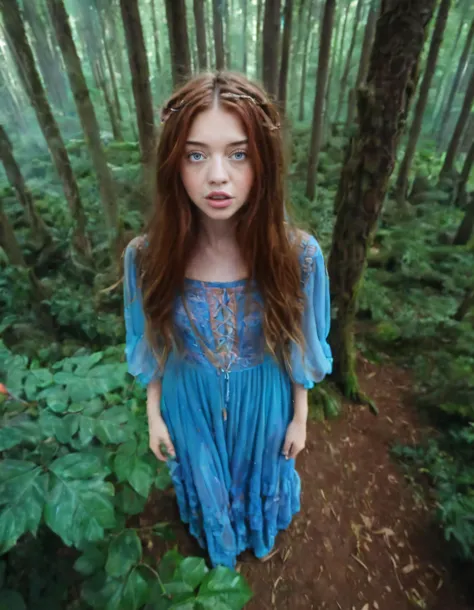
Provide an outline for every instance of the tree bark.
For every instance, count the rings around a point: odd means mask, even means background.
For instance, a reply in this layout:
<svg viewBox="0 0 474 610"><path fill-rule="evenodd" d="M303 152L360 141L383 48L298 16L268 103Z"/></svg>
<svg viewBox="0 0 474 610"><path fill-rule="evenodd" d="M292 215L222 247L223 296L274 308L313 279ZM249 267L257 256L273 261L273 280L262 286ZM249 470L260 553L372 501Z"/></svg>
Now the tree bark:
<svg viewBox="0 0 474 610"><path fill-rule="evenodd" d="M278 95L278 63L280 44L280 16L281 0L266 0L265 5L263 29L263 46L262 63L263 85L267 92L275 99Z"/></svg>
<svg viewBox="0 0 474 610"><path fill-rule="evenodd" d="M335 118L335 122L338 123L344 100L346 87L351 66L352 55L354 50L359 22L363 4L363 0L358 0L354 20L354 24L349 49L347 54L345 66L341 81Z"/></svg>
<svg viewBox="0 0 474 610"><path fill-rule="evenodd" d="M325 91L327 84L328 69L335 8L335 0L326 0L324 10L318 65L316 90L313 113L313 117L311 138L308 167L306 191L306 197L311 200L314 199L316 186L317 173L323 126L324 126L324 109Z"/></svg>
<svg viewBox="0 0 474 610"><path fill-rule="evenodd" d="M32 194L26 184L23 176L13 153L12 145L2 125L0 125L0 158L4 166L7 177L11 186L15 191L20 202L25 211L26 217L31 230L32 237L38 244L40 248L50 243L52 239L48 229L41 216L36 210Z"/></svg>
<svg viewBox="0 0 474 610"><path fill-rule="evenodd" d="M198 66L200 71L205 71L208 69L207 60L207 45L206 38L205 15L205 0L194 0L193 6L196 31L196 35L198 51Z"/></svg>
<svg viewBox="0 0 474 610"><path fill-rule="evenodd" d="M263 0L257 0L257 8L256 31L256 47L255 51L256 69L256 73L257 79L263 80L262 76L263 68L262 62L263 50L262 46L263 26Z"/></svg>
<svg viewBox="0 0 474 610"><path fill-rule="evenodd" d="M335 312L330 337L334 358L333 378L341 387L345 395L355 400L372 404L360 391L355 370L355 361L353 327L356 310L359 285L366 263L367 255L396 159L396 151L412 98L428 24L432 16L436 0L383 0L377 26L366 85L358 93L359 131L350 141L339 183L337 214L328 266L333 307Z"/></svg>
<svg viewBox="0 0 474 610"><path fill-rule="evenodd" d="M132 87L136 110L141 154L143 163L147 164L150 159L154 149L154 120L152 98L149 77L149 68L138 4L137 0L120 0L121 13L125 35L132 82Z"/></svg>
<svg viewBox="0 0 474 610"><path fill-rule="evenodd" d="M225 65L224 40L223 15L224 8L223 4L225 0L212 0L213 10L213 29L214 37L215 59L216 70L225 70Z"/></svg>
<svg viewBox="0 0 474 610"><path fill-rule="evenodd" d="M305 100L307 76L307 68L309 59L312 55L312 48L313 44L312 33L312 23L314 0L310 0L308 15L307 29L304 44L304 48L302 68L299 102L299 108L298 121L304 121L305 115Z"/></svg>
<svg viewBox="0 0 474 610"><path fill-rule="evenodd" d="M161 62L159 44L158 27L157 22L156 11L155 0L151 0L152 25L153 29L154 50L155 56L155 60L157 75L161 75Z"/></svg>
<svg viewBox="0 0 474 610"><path fill-rule="evenodd" d="M468 312L474 304L474 288L472 288L467 290L463 299L458 309L453 317L457 321L462 321Z"/></svg>
<svg viewBox="0 0 474 610"><path fill-rule="evenodd" d="M305 26L304 20L306 4L307 0L299 0L297 19L297 28L296 41L293 48L292 55L293 59L292 63L292 67L290 71L290 97L293 95L297 88L297 83L300 78L303 57L302 56L302 48L304 44L304 31L305 33L304 24Z"/></svg>
<svg viewBox="0 0 474 610"><path fill-rule="evenodd" d="M243 59L242 70L245 75L247 74L248 57L247 46L247 41L248 19L248 0L242 0L243 21L242 24L242 37Z"/></svg>
<svg viewBox="0 0 474 610"><path fill-rule="evenodd" d="M228 70L232 69L231 52L232 39L231 34L231 23L229 11L229 4L230 0L222 0L224 9L224 22L225 26L224 33L224 47L226 59L226 66Z"/></svg>
<svg viewBox="0 0 474 610"><path fill-rule="evenodd" d="M469 57L469 53L474 36L474 17L467 35L461 56L457 68L447 101L440 109L436 122L440 127L438 139L438 148L442 145L445 137L454 99L462 77L468 65Z"/></svg>
<svg viewBox="0 0 474 610"><path fill-rule="evenodd" d="M339 33L341 22L341 18L340 11L338 11L336 6L335 17L335 31L332 44L332 48L330 52L330 62L328 70L328 77L324 105L325 110L324 115L324 121L322 138L321 143L321 147L324 147L329 138L330 127L331 119L329 110L330 106L331 90L335 68L337 45L339 37Z"/></svg>
<svg viewBox="0 0 474 610"><path fill-rule="evenodd" d="M57 172L62 182L65 194L75 226L72 242L72 247L88 261L92 255L89 241L86 235L86 220L80 197L79 191L62 137L46 97L35 63L32 51L28 43L20 11L16 0L0 0L0 11L3 17L3 23L10 42L15 52L15 57L19 67L18 73L27 94L34 109L41 129L46 141Z"/></svg>
<svg viewBox="0 0 474 610"><path fill-rule="evenodd" d="M188 34L186 18L186 8L184 0L165 0L171 58L172 68L173 86L176 88L192 74ZM127 0L120 0L124 5Z"/></svg>
<svg viewBox="0 0 474 610"><path fill-rule="evenodd" d="M474 99L474 70L473 68L465 96L463 105L452 137L445 158L440 174L440 179L452 173L455 159L459 144L471 110Z"/></svg>
<svg viewBox="0 0 474 610"><path fill-rule="evenodd" d="M459 180L456 186L455 205L458 207L464 207L467 197L466 191L466 187L468 182L471 171L474 165L474 140L472 140L471 145L466 156Z"/></svg>
<svg viewBox="0 0 474 610"><path fill-rule="evenodd" d="M284 25L282 51L279 84L279 100L283 112L286 108L287 94L287 86L289 67L290 45L291 43L292 27L293 0L286 0L284 12Z"/></svg>
<svg viewBox="0 0 474 610"><path fill-rule="evenodd" d="M412 123L410 128L407 146L405 152L399 171L395 188L395 198L400 206L405 206L408 187L408 178L414 155L421 130L424 113L428 99L429 92L436 65L439 52L443 38L449 11L451 4L451 0L441 0L432 37L423 77Z"/></svg>
<svg viewBox="0 0 474 610"><path fill-rule="evenodd" d="M351 91L349 96L348 109L346 124L346 128L349 129L353 122L355 111L355 106L356 94L359 88L365 81L367 74L372 46L374 37L377 17L377 0L372 0L366 25L364 38L361 53L355 87Z"/></svg>
<svg viewBox="0 0 474 610"><path fill-rule="evenodd" d="M24 257L15 235L14 230L7 216L4 211L2 198L0 196L0 245L6 253L9 263L14 266L27 267Z"/></svg>
<svg viewBox="0 0 474 610"><path fill-rule="evenodd" d="M62 0L46 0L56 35L63 57L77 109L98 181L110 245L113 249L118 237L118 205L113 180L102 145L100 137L100 130L80 62L73 39L68 17Z"/></svg>
<svg viewBox="0 0 474 610"><path fill-rule="evenodd" d="M101 9L100 2L97 1L96 7L101 31L103 46L104 51L109 75L111 80L113 97L114 97L114 103L115 113L118 120L118 124L120 135L119 139L123 139L121 129L121 125L123 118L118 90L117 81L107 38L107 31L105 21Z"/></svg>

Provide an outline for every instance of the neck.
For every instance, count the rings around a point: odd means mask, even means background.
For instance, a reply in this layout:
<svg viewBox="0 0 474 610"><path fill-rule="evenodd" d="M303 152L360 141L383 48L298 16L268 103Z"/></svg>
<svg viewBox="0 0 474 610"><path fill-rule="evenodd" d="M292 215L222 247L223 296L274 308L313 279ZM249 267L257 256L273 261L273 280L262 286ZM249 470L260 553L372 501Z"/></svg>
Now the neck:
<svg viewBox="0 0 474 610"><path fill-rule="evenodd" d="M235 243L235 223L232 219L226 220L213 220L206 217L201 217L200 222L200 230L199 239L204 247L209 247L215 250Z"/></svg>

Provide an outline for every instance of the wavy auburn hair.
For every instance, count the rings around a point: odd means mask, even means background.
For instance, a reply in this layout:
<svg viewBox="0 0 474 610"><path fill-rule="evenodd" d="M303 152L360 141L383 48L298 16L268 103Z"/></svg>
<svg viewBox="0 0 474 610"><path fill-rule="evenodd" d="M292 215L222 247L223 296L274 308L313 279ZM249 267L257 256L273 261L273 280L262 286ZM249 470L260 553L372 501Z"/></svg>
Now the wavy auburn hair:
<svg viewBox="0 0 474 610"><path fill-rule="evenodd" d="M192 124L198 114L212 107L217 102L221 108L238 116L247 135L249 159L254 171L254 179L247 202L236 214L236 236L250 279L255 280L264 302L263 323L266 347L275 357L288 363L290 341L303 345L301 322L304 303L298 254L298 233L289 229L285 211L285 176L284 149L278 110L260 86L240 74L231 72L202 73L191 79L174 93L162 109L162 124L156 151L154 199L152 215L146 226L148 246L138 250L138 265L146 322L146 334L162 366L172 349L180 345L173 323L173 309L175 298L184 289L185 273L196 245L199 228L198 209L189 198L181 179L180 168L185 152L185 143Z"/></svg>

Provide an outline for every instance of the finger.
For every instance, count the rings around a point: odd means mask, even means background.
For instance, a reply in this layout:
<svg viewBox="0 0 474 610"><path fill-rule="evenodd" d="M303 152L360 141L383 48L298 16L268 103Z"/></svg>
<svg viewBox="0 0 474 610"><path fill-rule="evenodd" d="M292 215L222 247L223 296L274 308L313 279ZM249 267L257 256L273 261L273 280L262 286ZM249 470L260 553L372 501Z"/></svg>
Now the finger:
<svg viewBox="0 0 474 610"><path fill-rule="evenodd" d="M170 440L166 443L166 447L168 452L171 457L175 457L175 450L173 445Z"/></svg>
<svg viewBox="0 0 474 610"><path fill-rule="evenodd" d="M292 440L289 440L285 442L285 443L283 451L283 454L288 460L293 446L293 443L290 441Z"/></svg>
<svg viewBox="0 0 474 610"><path fill-rule="evenodd" d="M166 461L166 457L164 456L160 450L159 445L159 444L153 445L155 444L150 444L150 448L157 458L158 460L162 461Z"/></svg>

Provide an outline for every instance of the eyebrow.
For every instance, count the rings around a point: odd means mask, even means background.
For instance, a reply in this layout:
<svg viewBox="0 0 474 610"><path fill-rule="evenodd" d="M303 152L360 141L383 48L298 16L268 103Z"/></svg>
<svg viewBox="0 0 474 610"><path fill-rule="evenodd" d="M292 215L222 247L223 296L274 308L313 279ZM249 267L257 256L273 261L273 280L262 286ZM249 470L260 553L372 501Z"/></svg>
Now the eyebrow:
<svg viewBox="0 0 474 610"><path fill-rule="evenodd" d="M189 140L186 143L186 145L200 146L201 147L209 148L209 145L205 143L197 141ZM236 146L247 144L248 144L248 139L238 141L227 144L227 147Z"/></svg>

